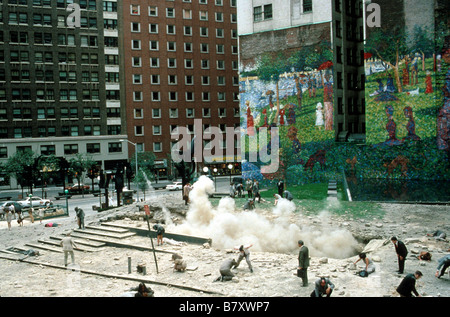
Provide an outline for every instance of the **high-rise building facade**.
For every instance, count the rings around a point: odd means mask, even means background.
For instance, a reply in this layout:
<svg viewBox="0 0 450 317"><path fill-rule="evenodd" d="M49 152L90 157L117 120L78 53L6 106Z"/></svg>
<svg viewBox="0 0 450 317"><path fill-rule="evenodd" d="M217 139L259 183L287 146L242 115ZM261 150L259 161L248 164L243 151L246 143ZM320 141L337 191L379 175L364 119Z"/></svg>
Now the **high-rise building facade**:
<svg viewBox="0 0 450 317"><path fill-rule="evenodd" d="M136 145L137 151L150 151L156 155L156 172L161 179L172 174L170 153L177 140L170 136L180 127L187 127L193 138L195 126L200 125L195 132L196 140L204 149L209 147L206 137L209 127L219 127L224 133L227 127L238 127L240 118L239 112L238 47L236 0L159 0L155 1L127 0L123 2L123 38L124 88L127 117L127 128L128 140ZM234 154L232 158L223 157L203 160L211 169L226 170L226 161L241 162ZM135 150L131 147L128 154L132 156ZM204 135L196 135L199 130ZM235 155L238 149L234 149Z"/></svg>
<svg viewBox="0 0 450 317"><path fill-rule="evenodd" d="M113 168L120 161L127 160L128 156L122 149L121 139L125 138L124 113L121 109L118 81L118 43L116 1L85 0L79 2L79 7L71 8L73 1L57 0L1 0L0 5L0 144L1 160L5 161L19 150L29 149L38 155L54 155L68 160L78 154L86 154L99 163L99 167L106 169ZM15 186L14 179L4 181L3 185Z"/></svg>

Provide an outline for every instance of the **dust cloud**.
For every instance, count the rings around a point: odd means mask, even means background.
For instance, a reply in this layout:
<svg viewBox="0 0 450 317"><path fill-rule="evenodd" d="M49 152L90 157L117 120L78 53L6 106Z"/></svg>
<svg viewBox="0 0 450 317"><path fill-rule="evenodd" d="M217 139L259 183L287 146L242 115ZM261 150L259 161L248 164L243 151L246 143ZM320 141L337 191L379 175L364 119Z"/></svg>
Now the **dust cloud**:
<svg viewBox="0 0 450 317"><path fill-rule="evenodd" d="M177 233L203 237L212 238L212 246L219 249L231 249L243 244L253 244L252 251L284 253L298 253L298 240L303 240L308 247L312 256L339 258L345 258L354 255L358 244L350 232L320 224L320 228L302 227L294 222L303 216L299 213L295 213L296 207L294 203L285 199L280 199L272 211L272 215L266 217L257 211L241 211L241 208L236 209L235 200L229 196L221 199L217 207L213 207L208 198L209 194L214 192L214 183L207 176L201 176L193 186L190 196L190 207L186 216L186 220L183 224L175 226L171 225L169 230ZM326 210L320 215L325 219L327 215Z"/></svg>

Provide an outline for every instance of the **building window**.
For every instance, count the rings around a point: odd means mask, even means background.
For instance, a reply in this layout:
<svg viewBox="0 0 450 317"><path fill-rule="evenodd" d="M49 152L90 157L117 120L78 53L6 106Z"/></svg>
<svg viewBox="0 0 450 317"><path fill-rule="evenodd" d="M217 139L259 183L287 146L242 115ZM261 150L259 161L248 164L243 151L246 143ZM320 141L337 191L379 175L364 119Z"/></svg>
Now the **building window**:
<svg viewBox="0 0 450 317"><path fill-rule="evenodd" d="M156 34L158 33L158 24L151 23L150 25L149 23L149 33Z"/></svg>
<svg viewBox="0 0 450 317"><path fill-rule="evenodd" d="M173 8L166 8L166 17L169 18L175 18L175 9Z"/></svg>
<svg viewBox="0 0 450 317"><path fill-rule="evenodd" d="M153 126L153 135L161 135L162 133L162 127L159 125L155 125L157 126Z"/></svg>
<svg viewBox="0 0 450 317"><path fill-rule="evenodd" d="M135 129L135 136L140 136L144 135L144 127L142 126L136 126L134 127Z"/></svg>
<svg viewBox="0 0 450 317"><path fill-rule="evenodd" d="M154 142L153 145L153 152L162 152L162 143L160 142Z"/></svg>
<svg viewBox="0 0 450 317"><path fill-rule="evenodd" d="M118 153L122 152L122 142L110 142L112 143L108 143L108 152L111 153Z"/></svg>
<svg viewBox="0 0 450 317"><path fill-rule="evenodd" d="M144 117L143 113L143 109L141 108L137 108L135 109L134 110L134 118L137 119L143 119Z"/></svg>
<svg viewBox="0 0 450 317"><path fill-rule="evenodd" d="M257 6L253 8L253 14L254 22L259 22L264 20L268 20L273 18L272 4L268 4L268 5L261 6Z"/></svg>
<svg viewBox="0 0 450 317"><path fill-rule="evenodd" d="M157 57L151 57L150 60L150 67L155 68L159 68L159 58Z"/></svg>
<svg viewBox="0 0 450 317"><path fill-rule="evenodd" d="M187 108L186 111L186 117L189 118L194 118L195 116L195 109L191 108Z"/></svg>
<svg viewBox="0 0 450 317"><path fill-rule="evenodd" d="M149 6L149 16L153 17L157 17L158 15L158 8L155 6Z"/></svg>
<svg viewBox="0 0 450 317"><path fill-rule="evenodd" d="M169 114L170 118L178 118L178 109L176 108L172 108L169 110Z"/></svg>
<svg viewBox="0 0 450 317"><path fill-rule="evenodd" d="M206 11L201 11L199 12L200 18L200 20L203 21L208 21L208 12Z"/></svg>
<svg viewBox="0 0 450 317"><path fill-rule="evenodd" d="M87 153L92 153L90 154L96 153L100 153L100 143L89 143L86 145L86 149Z"/></svg>
<svg viewBox="0 0 450 317"><path fill-rule="evenodd" d="M152 110L152 118L161 118L161 109L155 108L153 109Z"/></svg>
<svg viewBox="0 0 450 317"><path fill-rule="evenodd" d="M64 147L64 154L66 155L70 155L77 154L78 152L78 145L76 144L65 144Z"/></svg>
<svg viewBox="0 0 450 317"><path fill-rule="evenodd" d="M133 15L139 15L140 13L140 7L141 6L132 4L131 6L130 4L130 14Z"/></svg>
<svg viewBox="0 0 450 317"><path fill-rule="evenodd" d="M313 7L312 6L312 0L303 0L303 13L308 13L312 12Z"/></svg>

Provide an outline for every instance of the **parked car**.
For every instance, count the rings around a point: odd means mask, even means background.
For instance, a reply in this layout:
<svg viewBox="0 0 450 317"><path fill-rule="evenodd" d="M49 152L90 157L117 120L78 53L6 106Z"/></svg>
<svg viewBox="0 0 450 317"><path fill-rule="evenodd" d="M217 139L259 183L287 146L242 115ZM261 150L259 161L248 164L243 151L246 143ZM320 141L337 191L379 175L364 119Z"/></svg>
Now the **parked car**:
<svg viewBox="0 0 450 317"><path fill-rule="evenodd" d="M174 190L182 190L182 182L175 182L172 184L170 184L166 186L166 189L173 191Z"/></svg>
<svg viewBox="0 0 450 317"><path fill-rule="evenodd" d="M17 202L23 207L24 207L28 208L32 206L35 207L49 207L53 204L51 200L42 198L37 196L31 196L33 197L28 197L25 199Z"/></svg>
<svg viewBox="0 0 450 317"><path fill-rule="evenodd" d="M5 208L9 208L11 204L14 204L15 209L16 213L17 211L21 211L23 207L17 202L15 201L5 201L0 204L0 218L3 218L5 213Z"/></svg>
<svg viewBox="0 0 450 317"><path fill-rule="evenodd" d="M85 192L89 190L90 188L90 186L89 185L79 184L81 185L75 184L75 185L64 188L66 189L70 192L68 193L81 193L83 191Z"/></svg>

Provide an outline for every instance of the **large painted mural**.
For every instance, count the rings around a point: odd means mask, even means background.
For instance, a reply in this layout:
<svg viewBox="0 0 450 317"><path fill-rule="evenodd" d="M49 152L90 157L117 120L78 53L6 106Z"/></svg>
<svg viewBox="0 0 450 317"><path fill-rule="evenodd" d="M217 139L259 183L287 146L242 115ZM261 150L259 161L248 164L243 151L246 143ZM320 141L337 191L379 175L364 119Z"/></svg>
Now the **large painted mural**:
<svg viewBox="0 0 450 317"><path fill-rule="evenodd" d="M287 56L283 53L262 55L255 70L241 77L240 88L240 94L242 143L241 154L244 159L242 166L243 177L265 182L278 181L278 179L288 179L292 182L311 181L311 175L302 171L314 171L317 163L324 169L325 153L332 143L334 138L333 123L333 92L332 57L331 44L326 42L318 46L301 49ZM272 150L272 139L276 132L279 137L278 168L276 172L265 173L265 163L261 162L259 154L256 161L252 156L253 149L270 154ZM303 181L297 178L304 177ZM263 137L262 133L268 134Z"/></svg>
<svg viewBox="0 0 450 317"><path fill-rule="evenodd" d="M440 32L430 32L434 27L428 29L416 27L413 34L406 34L401 30L390 30L386 33L381 29L370 33L365 45L365 94L366 144L338 143L334 141L333 120L333 56L330 43L324 43L317 47L304 48L288 55L284 53L262 55L254 71L241 74L240 90L242 157L242 168L243 178L255 179L268 185L282 178L288 184L303 184L315 182L326 182L331 179L341 179L345 172L347 182L363 188L364 180L373 179L382 181L397 180L424 180L439 182L450 180L449 148L450 114L450 41L448 27L444 26ZM261 131L261 127L278 127L280 144L279 153L279 169L273 173L264 173L265 162L250 160L251 148L271 152L271 131ZM390 181L385 189L390 194L402 191L405 183L399 183L400 188L394 188ZM268 133L266 144L260 141L261 133Z"/></svg>

